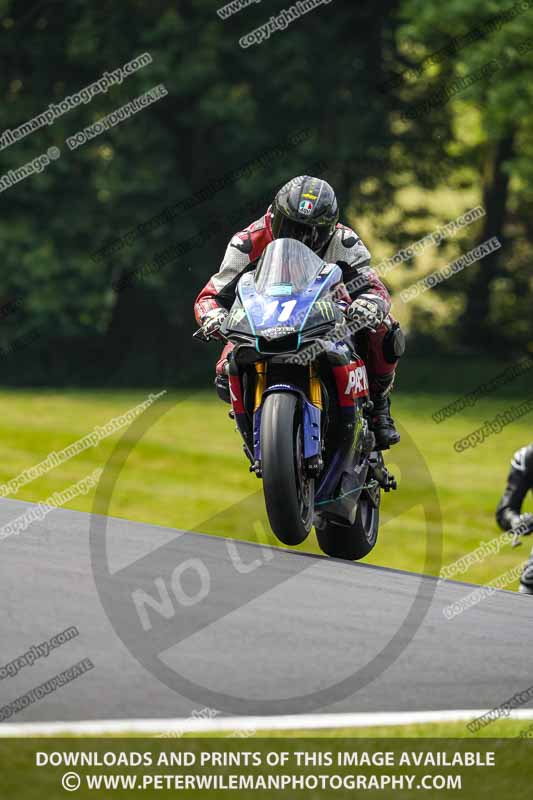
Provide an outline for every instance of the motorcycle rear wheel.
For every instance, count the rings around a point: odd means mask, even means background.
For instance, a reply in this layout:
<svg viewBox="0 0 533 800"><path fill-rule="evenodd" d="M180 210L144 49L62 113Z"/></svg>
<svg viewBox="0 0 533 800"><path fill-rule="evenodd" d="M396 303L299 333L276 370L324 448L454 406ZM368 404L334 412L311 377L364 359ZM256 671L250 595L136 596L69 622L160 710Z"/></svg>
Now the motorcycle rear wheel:
<svg viewBox="0 0 533 800"><path fill-rule="evenodd" d="M303 434L298 399L294 394L285 392L269 394L265 399L261 416L261 453L263 486L266 508L272 530L278 539L285 544L294 546L304 541L311 530L314 510L314 479L307 478L304 473L303 442Z"/></svg>
<svg viewBox="0 0 533 800"><path fill-rule="evenodd" d="M367 492L363 491L359 501L354 524L352 526L339 524L326 519L323 524L316 527L317 540L321 549L325 554L336 558L353 561L361 559L369 553L376 544L379 526L379 501L376 506L371 500Z"/></svg>

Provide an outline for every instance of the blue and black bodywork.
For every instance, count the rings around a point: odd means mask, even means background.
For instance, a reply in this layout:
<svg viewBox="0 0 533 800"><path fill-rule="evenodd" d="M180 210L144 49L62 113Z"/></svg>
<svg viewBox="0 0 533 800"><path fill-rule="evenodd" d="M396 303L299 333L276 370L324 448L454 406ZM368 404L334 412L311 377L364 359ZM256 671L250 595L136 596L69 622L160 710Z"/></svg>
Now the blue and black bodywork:
<svg viewBox="0 0 533 800"><path fill-rule="evenodd" d="M357 522L358 506L363 493L376 512L379 506L380 482L374 477L372 464L379 468L383 463L380 455L374 452L375 440L368 426L365 410L370 408L365 364L356 354L344 311L346 306L340 266L326 263L298 240L280 239L273 242L266 248L254 272L246 273L237 284L236 299L220 332L235 345L228 361L230 392L234 415L252 470L266 485L265 466L288 457L279 455L283 447L271 443L272 438L288 437L294 444L295 483L308 507L305 525L310 529L312 519L318 531L332 525L353 527ZM265 485L265 499L274 531L282 540L292 544L295 537L283 537L272 522L277 513L268 507L276 504L275 499L268 499ZM288 409L288 395L293 398L294 422ZM269 431L267 436L263 422L266 406Z"/></svg>

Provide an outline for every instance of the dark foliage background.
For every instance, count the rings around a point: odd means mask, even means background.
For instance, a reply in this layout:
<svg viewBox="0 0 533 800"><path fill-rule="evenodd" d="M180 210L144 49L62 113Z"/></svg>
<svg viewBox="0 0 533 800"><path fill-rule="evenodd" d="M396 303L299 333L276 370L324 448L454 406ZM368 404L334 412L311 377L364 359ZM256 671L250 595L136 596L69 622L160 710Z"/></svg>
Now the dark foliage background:
<svg viewBox="0 0 533 800"><path fill-rule="evenodd" d="M495 0L364 0L332 0L256 47L241 49L238 39L290 4L282 1L256 3L224 22L215 14L222 0L131 0L124 2L73 0L1 0L0 5L2 131L16 127L142 53L150 52L153 62L120 84L0 152L0 176L56 146L62 153L42 174L31 176L0 193L0 234L4 252L0 280L0 366L3 383L29 385L136 385L200 383L209 374L216 352L190 341L195 327L191 306L200 287L217 268L230 235L258 216L281 184L294 175L318 171L336 187L348 221L357 228L360 219L374 231L369 245L384 244L391 254L433 229L425 220L427 192L446 192L457 212L442 218L451 220L465 208L463 196L476 196L488 212L482 223L467 228L458 251L443 245L437 264L496 234L504 245L499 252L434 290L447 311L413 307L406 318L412 352L516 353L533 349L532 290L533 52L533 10L523 10L486 32L492 21L513 5ZM161 82L169 95L76 150L68 150L66 139ZM93 255L142 223L205 188L205 199L102 259ZM434 102L436 92L494 60L496 72L443 102ZM265 159L237 181L227 177L221 190L214 182L264 155ZM434 60L427 57L473 30L480 35ZM414 266L408 263L401 267L404 284ZM411 114L432 97L430 111ZM296 145L290 137L299 131L307 132ZM408 190L416 190L410 203L402 200ZM417 219L421 233L412 234Z"/></svg>

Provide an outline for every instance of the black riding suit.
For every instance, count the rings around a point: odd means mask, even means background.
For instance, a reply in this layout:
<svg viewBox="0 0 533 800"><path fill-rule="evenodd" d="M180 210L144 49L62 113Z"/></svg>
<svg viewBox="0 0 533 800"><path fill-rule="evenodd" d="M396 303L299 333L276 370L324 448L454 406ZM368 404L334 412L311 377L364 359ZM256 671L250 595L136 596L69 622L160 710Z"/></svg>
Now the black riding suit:
<svg viewBox="0 0 533 800"><path fill-rule="evenodd" d="M522 448L515 453L511 462L511 469L508 476L507 484L496 511L496 518L499 525L503 530L514 530L528 528L533 531L533 518L528 515L522 515L522 505L528 491L533 489L533 443ZM533 594L533 549L529 560L520 578L521 592Z"/></svg>

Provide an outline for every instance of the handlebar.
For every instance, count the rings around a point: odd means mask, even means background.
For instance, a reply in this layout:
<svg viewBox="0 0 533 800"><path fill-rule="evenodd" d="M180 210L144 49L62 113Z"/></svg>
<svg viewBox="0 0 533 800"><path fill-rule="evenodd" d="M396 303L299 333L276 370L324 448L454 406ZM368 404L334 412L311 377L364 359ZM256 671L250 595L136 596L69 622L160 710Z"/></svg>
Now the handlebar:
<svg viewBox="0 0 533 800"><path fill-rule="evenodd" d="M199 339L197 340L202 341L206 342L209 341L209 337L206 336L202 328L198 328L194 333L192 337L194 339Z"/></svg>
<svg viewBox="0 0 533 800"><path fill-rule="evenodd" d="M197 331L194 332L192 338L202 342L208 342L219 337L205 335L204 329L200 327ZM216 332L222 341L227 341L228 337L223 334L220 330L216 331Z"/></svg>

